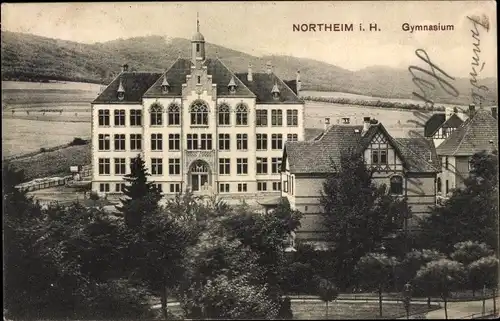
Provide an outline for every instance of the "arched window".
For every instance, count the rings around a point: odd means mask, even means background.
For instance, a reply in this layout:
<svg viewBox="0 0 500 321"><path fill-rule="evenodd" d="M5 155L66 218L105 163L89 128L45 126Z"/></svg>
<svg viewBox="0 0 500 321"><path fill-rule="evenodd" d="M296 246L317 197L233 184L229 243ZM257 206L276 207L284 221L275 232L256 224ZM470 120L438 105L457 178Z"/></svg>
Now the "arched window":
<svg viewBox="0 0 500 321"><path fill-rule="evenodd" d="M163 108L160 104L156 103L155 103L151 106L150 111L150 122L151 126L158 126L162 125L162 120Z"/></svg>
<svg viewBox="0 0 500 321"><path fill-rule="evenodd" d="M403 179L402 177L397 175L398 176L392 176L390 180L390 193L393 194L398 195L402 195L403 193Z"/></svg>
<svg viewBox="0 0 500 321"><path fill-rule="evenodd" d="M178 104L173 103L169 105L168 110L168 125L180 125L180 108Z"/></svg>
<svg viewBox="0 0 500 321"><path fill-rule="evenodd" d="M208 125L208 107L206 103L202 101L195 101L191 106L190 110L191 118L191 125Z"/></svg>
<svg viewBox="0 0 500 321"><path fill-rule="evenodd" d="M240 103L236 108L236 125L248 125L248 109L245 104Z"/></svg>
<svg viewBox="0 0 500 321"><path fill-rule="evenodd" d="M437 180L437 192L440 193L441 193L442 189L442 181L440 177L438 177Z"/></svg>
<svg viewBox="0 0 500 321"><path fill-rule="evenodd" d="M230 125L230 108L227 104L223 103L218 108L218 124L221 125Z"/></svg>

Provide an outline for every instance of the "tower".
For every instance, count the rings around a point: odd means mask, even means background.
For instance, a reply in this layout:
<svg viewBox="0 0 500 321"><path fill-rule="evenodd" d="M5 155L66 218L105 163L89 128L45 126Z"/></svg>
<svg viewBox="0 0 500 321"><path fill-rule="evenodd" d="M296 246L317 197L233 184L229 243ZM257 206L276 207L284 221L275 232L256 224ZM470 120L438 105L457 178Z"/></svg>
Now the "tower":
<svg viewBox="0 0 500 321"><path fill-rule="evenodd" d="M192 46L192 61L196 66L196 61L201 61L205 60L205 41L204 36L200 33L199 29L200 29L198 14L197 15L197 30L195 34L193 36L191 40Z"/></svg>

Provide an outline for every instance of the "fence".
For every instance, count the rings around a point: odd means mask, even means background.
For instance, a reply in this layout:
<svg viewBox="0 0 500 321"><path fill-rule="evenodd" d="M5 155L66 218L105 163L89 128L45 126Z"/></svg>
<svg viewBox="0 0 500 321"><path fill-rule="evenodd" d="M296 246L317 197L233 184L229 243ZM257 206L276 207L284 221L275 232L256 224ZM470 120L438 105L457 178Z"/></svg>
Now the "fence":
<svg viewBox="0 0 500 321"><path fill-rule="evenodd" d="M26 183L18 185L17 188L23 191L32 191L59 186L66 185L67 182L72 179L72 176L67 176L60 178L41 181L33 181Z"/></svg>

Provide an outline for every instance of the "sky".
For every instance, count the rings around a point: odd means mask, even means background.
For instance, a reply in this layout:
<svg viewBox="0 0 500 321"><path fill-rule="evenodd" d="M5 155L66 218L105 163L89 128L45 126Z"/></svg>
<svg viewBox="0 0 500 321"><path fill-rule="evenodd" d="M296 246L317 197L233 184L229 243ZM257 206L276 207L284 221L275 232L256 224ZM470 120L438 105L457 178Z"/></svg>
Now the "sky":
<svg viewBox="0 0 500 321"><path fill-rule="evenodd" d="M489 21L489 31L479 25L480 64L485 63L479 78L496 76L497 65L496 6L495 1L431 1L385 2L365 1L342 2L310 1L280 2L229 2L109 3L63 3L1 4L2 30L27 33L48 37L87 43L103 42L123 38L153 35L172 37L190 38L196 30L196 17L199 12L200 30L208 42L258 56L271 54L278 55L287 55L324 61L352 71L372 66L386 66L405 69L412 65L422 65L422 61L415 55L415 50L422 49L426 51L433 62L453 77L470 77L475 38L470 30L476 27L466 16L485 15ZM353 24L355 31L333 32L293 32L293 24L322 24ZM404 23L411 25L436 24L453 25L454 31L423 31L410 33L401 29ZM380 32L359 31L360 22L367 31L369 23L376 23Z"/></svg>

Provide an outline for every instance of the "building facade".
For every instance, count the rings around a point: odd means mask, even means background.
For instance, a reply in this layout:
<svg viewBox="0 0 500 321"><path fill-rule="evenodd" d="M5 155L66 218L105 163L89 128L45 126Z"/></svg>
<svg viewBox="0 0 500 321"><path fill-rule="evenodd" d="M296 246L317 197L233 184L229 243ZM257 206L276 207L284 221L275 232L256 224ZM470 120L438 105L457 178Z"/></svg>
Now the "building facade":
<svg viewBox="0 0 500 321"><path fill-rule="evenodd" d="M445 196L449 195L454 189L462 187L465 178L468 177L470 170L470 159L476 153L483 151L491 152L498 149L498 132L497 107L481 107L476 111L475 105L469 105L469 112L470 118L454 131L437 147L436 151L441 161L441 171L438 176L437 181L437 190L438 194Z"/></svg>
<svg viewBox="0 0 500 321"><path fill-rule="evenodd" d="M425 124L424 129L424 136L433 139L434 145L436 148L450 136L452 132L459 128L468 117L463 113L459 111L454 112L451 108L447 107L446 112L444 113L435 113L429 118Z"/></svg>
<svg viewBox="0 0 500 321"><path fill-rule="evenodd" d="M296 237L310 242L323 242L325 237L322 221L324 213L319 201L324 182L328 174L332 172L331 160L340 165L341 153L349 150L360 152L363 156L367 167L375 169L374 178L375 183L385 183L391 194L407 198L412 211L413 216L407 220L407 228L412 229L418 228L418 220L424 215L430 212L430 208L436 204L436 196L435 183L439 166L439 162L431 139L423 138L393 138L380 123L372 124L369 117L365 117L364 126L342 125L331 125L324 133L312 140L300 142L287 142L284 149L282 175L283 196L288 199L292 207L303 213L300 229L296 233Z"/></svg>
<svg viewBox="0 0 500 321"><path fill-rule="evenodd" d="M178 58L165 73L128 72L128 66L114 79L92 103L92 190L102 193L121 193L124 185L123 176L129 173L131 159L140 154L145 161L150 177L166 195L173 195L182 191L190 190L197 194L214 194L246 197L266 194L279 196L281 188L280 171L283 146L287 141L300 141L304 139L304 103L298 97L301 82L299 72L295 81L285 82L273 73L269 62L264 73L254 73L250 64L247 73L234 73L219 59L205 58L205 40L198 28L191 41L191 59Z"/></svg>

